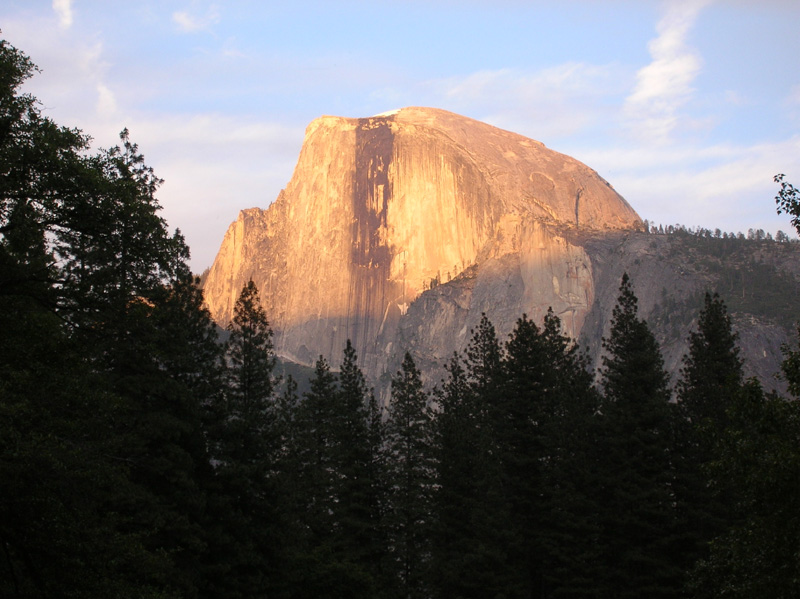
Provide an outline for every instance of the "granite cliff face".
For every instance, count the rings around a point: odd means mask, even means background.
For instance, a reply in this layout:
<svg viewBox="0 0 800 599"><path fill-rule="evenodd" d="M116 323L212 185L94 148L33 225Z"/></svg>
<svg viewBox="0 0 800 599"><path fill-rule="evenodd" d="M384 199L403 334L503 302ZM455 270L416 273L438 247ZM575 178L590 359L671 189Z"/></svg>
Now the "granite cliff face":
<svg viewBox="0 0 800 599"><path fill-rule="evenodd" d="M456 332L432 324L426 333L431 344L457 345L468 338L468 324L481 314L538 317L551 306L562 318L569 333L578 336L596 296L593 260L569 232L602 233L640 228L642 222L625 200L592 169L531 139L444 111L426 108L408 108L361 120L325 116L310 123L293 178L269 208L244 210L228 230L205 284L206 301L214 318L223 325L230 320L237 295L250 277L258 286L276 334L275 347L280 355L307 365L321 355L337 365L347 338L357 346L365 373L375 381L387 371L396 352L409 306L426 292L437 303L448 282L471 277L475 281L468 298L458 300L469 315ZM435 336L446 329L452 338L437 342ZM437 312L432 318L444 322L448 316Z"/></svg>
<svg viewBox="0 0 800 599"><path fill-rule="evenodd" d="M797 317L796 296L800 286L800 244L710 238L688 234L658 235L641 232L642 222L628 204L592 169L533 140L439 109L410 108L365 119L323 117L311 123L292 179L268 209L245 209L229 228L205 284L206 300L216 321L228 323L238 294L250 277L256 282L276 333L275 346L281 357L309 366L321 354L336 367L347 338L356 344L363 370L386 400L389 379L409 350L429 383L439 381L444 361L467 345L471 331L486 312L503 342L523 312L538 322L551 306L570 335L579 339L596 368L601 364L601 339L607 332L623 271L630 274L641 310L660 342L668 370L676 376L706 290L719 291L727 302L738 332L747 375L757 375L766 387L781 386L774 378L781 360L781 344L792 341Z"/></svg>

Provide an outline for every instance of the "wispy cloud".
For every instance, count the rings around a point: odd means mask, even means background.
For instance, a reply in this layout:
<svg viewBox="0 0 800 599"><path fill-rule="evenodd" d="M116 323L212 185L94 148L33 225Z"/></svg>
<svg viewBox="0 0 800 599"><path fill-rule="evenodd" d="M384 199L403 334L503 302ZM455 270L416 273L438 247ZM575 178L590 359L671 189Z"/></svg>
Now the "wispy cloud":
<svg viewBox="0 0 800 599"><path fill-rule="evenodd" d="M172 17L173 22L177 25L179 30L184 33L195 33L201 31L208 30L220 20L218 9L215 5L210 5L204 15L193 14L188 11L177 11L173 12Z"/></svg>
<svg viewBox="0 0 800 599"><path fill-rule="evenodd" d="M790 230L786 219L775 215L773 199L776 191L772 178L776 172L792 172L793 161L786 159L800 153L800 136L770 143L742 144L716 144L707 146L663 145L611 148L587 148L572 153L589 164L614 184L616 190L629 200L640 216L665 225L680 222L688 226L719 227L727 231L742 231L742 223L774 232L779 229Z"/></svg>
<svg viewBox="0 0 800 599"><path fill-rule="evenodd" d="M119 111L121 101L111 90L121 89L121 84L113 78L117 71L111 68L104 42L99 36L87 35L75 30L77 25L63 35L56 34L59 26L50 19L41 18L25 27L16 26L12 28L15 34L12 40L14 44L28 52L42 69L39 74L26 83L26 90L39 98L46 115L65 125L79 127L95 138L103 138L103 132L94 128L98 118L107 119ZM131 92L124 95L126 102L135 93ZM139 90L145 85L135 85L134 92Z"/></svg>
<svg viewBox="0 0 800 599"><path fill-rule="evenodd" d="M170 223L180 227L192 249L192 263L198 272L212 263L227 225L235 219L239 209L255 206L267 207L289 180L303 140L303 126L296 127L245 116L237 117L206 113L190 115L142 115L128 122L132 137L146 152L146 159L166 181L158 196L164 208L163 215Z"/></svg>
<svg viewBox="0 0 800 599"><path fill-rule="evenodd" d="M114 115L117 110L117 102L114 94L104 83L98 83L96 87L98 98L96 108L99 115L106 117Z"/></svg>
<svg viewBox="0 0 800 599"><path fill-rule="evenodd" d="M498 92L513 92L527 99L546 98L555 95L571 95L591 93L597 88L597 80L608 75L605 68L584 63L570 62L544 69L534 73L527 73L514 69L506 68L492 71L488 70L479 71L462 78L451 78L443 81L446 95L454 97L487 99Z"/></svg>
<svg viewBox="0 0 800 599"><path fill-rule="evenodd" d="M59 26L63 29L69 29L73 23L72 0L53 0L52 5L53 9L58 17L59 21Z"/></svg>
<svg viewBox="0 0 800 599"><path fill-rule="evenodd" d="M626 78L616 66L569 62L530 73L511 68L478 71L463 77L455 77L429 82L433 104L458 112L467 113L487 122L544 140L570 135L595 125L607 118L601 98L619 94L623 88L620 82Z"/></svg>
<svg viewBox="0 0 800 599"><path fill-rule="evenodd" d="M657 25L658 36L647 45L653 61L638 71L635 89L625 101L624 112L631 126L640 137L656 143L666 142L677 125L679 111L691 97L693 91L692 84L701 69L702 62L700 56L686 44L686 39L700 12L706 5L710 4L710 0L682 0L666 4L666 12Z"/></svg>
<svg viewBox="0 0 800 599"><path fill-rule="evenodd" d="M165 114L144 120L139 124L143 131L151 142L162 144L173 143L186 145L184 152L203 144L217 147L227 145L233 147L245 144L254 144L247 151L258 147L287 149L284 144L290 139L292 149L303 140L303 127L292 127L270 122L259 121L247 116L237 117L214 113L180 115L176 114ZM206 151L207 147L197 153Z"/></svg>

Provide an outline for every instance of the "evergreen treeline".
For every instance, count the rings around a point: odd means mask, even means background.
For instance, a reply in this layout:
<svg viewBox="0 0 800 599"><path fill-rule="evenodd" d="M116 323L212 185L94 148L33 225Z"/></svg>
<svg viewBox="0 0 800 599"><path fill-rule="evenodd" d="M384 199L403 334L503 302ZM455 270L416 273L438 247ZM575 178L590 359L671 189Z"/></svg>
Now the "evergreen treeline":
<svg viewBox="0 0 800 599"><path fill-rule="evenodd" d="M680 223L673 225L656 225L644 219L642 232L657 235L666 235L689 236L705 239L721 239L734 241L773 241L781 243L794 243L798 241L789 237L784 231L778 230L774 237L770 232L766 232L762 229L756 229L750 228L746 234L742 232L725 232L717 228L713 230L702 227L688 227ZM777 175L775 181L781 183L783 175ZM783 182L783 186L790 186L790 184Z"/></svg>
<svg viewBox="0 0 800 599"><path fill-rule="evenodd" d="M120 146L92 154L83 133L58 126L40 113L36 100L18 89L36 69L22 53L0 41L0 538L0 597L242 597L452 598L797 597L800 583L800 403L764 393L757 380L745 380L728 312L719 296L708 294L676 388L671 389L656 340L637 312L637 299L627 275L622 281L598 381L552 311L538 324L523 315L505 343L484 316L464 353L451 357L444 381L428 393L409 354L392 380L390 404L381 410L359 369L356 351L348 342L337 370L320 357L307 391L300 396L291 377L278 387L270 326L252 281L241 290L227 343L221 344L186 262L189 252L179 233L169 234L154 195L160 183L124 131ZM800 350L785 349L784 375L795 398L800 392Z"/></svg>

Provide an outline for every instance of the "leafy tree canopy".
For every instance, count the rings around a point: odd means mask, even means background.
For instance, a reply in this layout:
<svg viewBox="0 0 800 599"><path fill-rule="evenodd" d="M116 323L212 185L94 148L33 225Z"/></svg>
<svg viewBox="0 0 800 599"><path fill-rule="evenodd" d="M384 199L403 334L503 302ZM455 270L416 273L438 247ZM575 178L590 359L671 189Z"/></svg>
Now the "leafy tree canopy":
<svg viewBox="0 0 800 599"><path fill-rule="evenodd" d="M785 174L778 174L774 176L774 182L778 183L782 186L775 199L777 206L777 214L785 213L791 216L791 222L800 236L800 191L791 184L784 180Z"/></svg>

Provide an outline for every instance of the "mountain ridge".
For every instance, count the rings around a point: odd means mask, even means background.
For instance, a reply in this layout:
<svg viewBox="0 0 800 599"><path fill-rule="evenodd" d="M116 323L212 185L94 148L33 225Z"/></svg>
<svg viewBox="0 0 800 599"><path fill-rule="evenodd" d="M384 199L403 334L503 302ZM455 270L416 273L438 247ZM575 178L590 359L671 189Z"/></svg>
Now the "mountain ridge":
<svg viewBox="0 0 800 599"><path fill-rule="evenodd" d="M424 354L437 355L435 344L458 350L468 329L484 312L500 321L502 331L524 313L538 321L549 307L561 318L566 333L579 339L588 317L595 324L619 284L604 275L615 255L603 249L644 228L641 218L607 181L588 166L535 140L439 109L412 107L361 119L325 116L310 122L292 178L269 207L243 210L230 226L205 283L205 298L213 317L223 326L230 318L238 292L251 277L257 285L275 331L275 349L281 356L306 365L322 356L335 365L348 338L358 350L362 369L373 382L393 373L398 354L428 344L417 356L433 372ZM467 272L475 285L465 296L444 285ZM686 286L675 280L675 293L697 292L699 282ZM653 258L636 246L637 260L646 262ZM431 303L426 318L418 319L421 304ZM441 296L451 291L452 306ZM647 279L641 285L657 285L660 281ZM447 341L435 341L436 331Z"/></svg>

